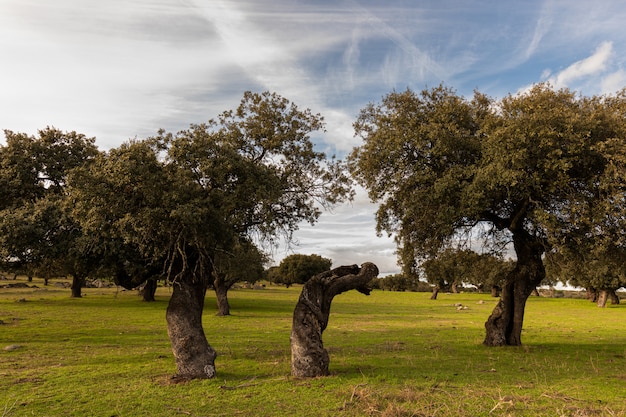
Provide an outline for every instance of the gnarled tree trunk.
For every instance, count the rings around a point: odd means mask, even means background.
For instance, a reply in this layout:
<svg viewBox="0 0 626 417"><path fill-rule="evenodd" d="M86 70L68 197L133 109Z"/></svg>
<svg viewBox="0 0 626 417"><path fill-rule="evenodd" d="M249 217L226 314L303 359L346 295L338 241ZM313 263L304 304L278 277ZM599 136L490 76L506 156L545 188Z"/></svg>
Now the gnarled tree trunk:
<svg viewBox="0 0 626 417"><path fill-rule="evenodd" d="M378 275L378 268L372 263L364 263L360 269L357 265L344 266L316 275L304 284L300 297L294 311L293 322L291 334L291 363L292 375L296 377L314 377L329 375L329 355L322 343L322 334L327 326L330 312L331 302L336 295L354 289L368 295L372 289L366 285Z"/></svg>
<svg viewBox="0 0 626 417"><path fill-rule="evenodd" d="M544 249L540 241L524 231L517 231L513 236L514 247L517 255L517 262L515 267L507 277L502 292L500 300L485 324L486 336L483 343L488 346L503 346L507 345L518 346L522 345L521 338L526 301L530 295L545 277L545 269L541 258Z"/></svg>
<svg viewBox="0 0 626 417"><path fill-rule="evenodd" d="M167 328L177 368L177 377L184 379L202 379L215 377L215 359L217 355L215 351L208 343L202 325L202 315L207 285L205 280L189 275L185 275L173 283L173 292L166 313Z"/></svg>

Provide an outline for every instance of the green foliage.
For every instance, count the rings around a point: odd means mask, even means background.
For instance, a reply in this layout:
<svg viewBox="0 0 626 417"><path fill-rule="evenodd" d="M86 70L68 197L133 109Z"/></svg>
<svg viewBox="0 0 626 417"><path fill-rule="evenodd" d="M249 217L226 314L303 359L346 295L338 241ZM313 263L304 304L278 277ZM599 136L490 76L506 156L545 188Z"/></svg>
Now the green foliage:
<svg viewBox="0 0 626 417"><path fill-rule="evenodd" d="M81 274L84 270L95 269L94 259L86 255L84 250L88 240L65 210L64 195L68 175L74 169L88 165L99 154L93 140L75 132L64 132L48 127L34 136L5 131L6 145L0 146L0 261L30 274L51 275Z"/></svg>
<svg viewBox="0 0 626 417"><path fill-rule="evenodd" d="M332 264L332 260L328 258L324 258L316 254L307 255L301 254L292 254L283 259L277 268L271 270L271 276L272 282L280 283L289 286L293 284L303 284L314 276L322 272L330 270Z"/></svg>
<svg viewBox="0 0 626 417"><path fill-rule="evenodd" d="M493 287L502 287L508 273L512 270L514 265L514 261L505 261L501 257L486 253L481 255L474 251L448 248L440 253L434 258L423 261L422 268L427 281L442 290L449 290L453 286L473 285L480 289L489 289Z"/></svg>
<svg viewBox="0 0 626 417"><path fill-rule="evenodd" d="M351 196L350 182L340 161L328 161L324 153L316 152L308 135L324 127L321 116L299 110L293 103L275 94L266 93L260 94L246 93L237 109L224 112L218 118L174 134L161 131L154 137L142 142L129 142L100 157L89 169L78 171L71 178L70 194L75 204L73 213L83 227L93 233L130 246L145 263L162 263L169 278L175 280L187 275L209 282L213 273L237 261L226 256L251 246L253 241L273 241L284 235L288 240L301 221L316 222L322 206L335 204ZM260 254L256 248L245 252L258 258Z"/></svg>
<svg viewBox="0 0 626 417"><path fill-rule="evenodd" d="M237 290L230 295L235 314L227 319L213 315L214 298L209 294L203 321L219 355L220 377L212 380L198 380L183 384L171 384L170 376L176 371L163 322L163 309L171 290L159 287L156 303L140 303L135 292L121 292L114 289L85 289L86 298L70 300L63 289L0 289L0 384L0 416L13 417L32 415L165 416L178 415L211 416L408 416L412 415L463 416L625 416L626 351L622 320L626 306L612 306L602 311L586 300L530 298L527 307L525 348L488 349L481 345L482 319L496 303L480 294L441 294L438 301L429 300L428 294L374 291L370 297L348 292L335 299L324 341L331 354L330 377L303 381L290 377L289 335L293 311L300 289L269 286L265 291ZM22 347L13 351L2 350L11 344ZM453 305L459 303L470 308L459 311Z"/></svg>
<svg viewBox="0 0 626 417"><path fill-rule="evenodd" d="M390 291L399 291L428 292L432 290L431 286L425 282L419 280L419 278L415 276L409 276L402 274L394 274L374 280L375 288Z"/></svg>
<svg viewBox="0 0 626 417"><path fill-rule="evenodd" d="M471 101L460 97L451 89L440 87L417 94L411 91L389 93L378 106L373 104L363 109L355 125L356 132L364 141L350 156L351 170L360 183L367 188L372 200L380 202L377 218L377 230L395 234L405 271L415 271L421 260L433 257L452 241L482 230L486 245L498 251L515 234L524 235L535 242L535 248L561 245L574 236L571 231L582 230L591 233L609 213L617 241L623 242L626 148L624 141L626 126L623 119L626 97L624 93L607 97L579 97L567 90L554 91L548 85L538 85L529 91L496 101L477 93ZM585 208L590 205L603 207L595 215Z"/></svg>

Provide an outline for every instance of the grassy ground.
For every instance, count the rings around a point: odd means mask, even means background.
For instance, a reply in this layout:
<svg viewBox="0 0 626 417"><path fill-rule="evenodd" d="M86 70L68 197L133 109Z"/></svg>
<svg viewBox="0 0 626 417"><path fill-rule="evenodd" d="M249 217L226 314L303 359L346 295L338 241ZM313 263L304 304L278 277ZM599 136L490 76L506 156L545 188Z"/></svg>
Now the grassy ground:
<svg viewBox="0 0 626 417"><path fill-rule="evenodd" d="M119 292L115 289L86 289L84 299L70 299L68 289L49 287L34 289L0 289L0 417L15 416L581 416L626 416L626 305L600 309L585 300L531 298L527 306L523 348L488 348L481 345L484 334L483 324L497 301L483 294L441 294L438 301L431 301L426 293L396 293L375 291L368 298L354 291L335 298L324 340L331 357L331 377L300 381L290 377L289 338L292 311L298 296L298 288L269 287L264 290L239 290L230 292L233 316L216 317L213 294L208 295L204 323L208 339L218 352L216 379L177 384L169 383L175 369L164 320L169 290L160 288L155 303L142 303L134 292ZM469 308L457 311L456 302Z"/></svg>

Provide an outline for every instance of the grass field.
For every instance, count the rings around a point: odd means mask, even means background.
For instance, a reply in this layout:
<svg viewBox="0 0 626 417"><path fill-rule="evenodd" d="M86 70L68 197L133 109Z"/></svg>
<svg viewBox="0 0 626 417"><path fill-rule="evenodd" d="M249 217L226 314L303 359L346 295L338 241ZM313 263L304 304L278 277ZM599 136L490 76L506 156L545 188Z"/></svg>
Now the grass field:
<svg viewBox="0 0 626 417"><path fill-rule="evenodd" d="M209 293L203 321L208 340L218 352L216 379L177 384L169 382L175 367L164 323L169 289L160 287L156 303L142 303L134 292L119 292L115 289L85 289L85 298L71 300L68 288L46 287L36 280L37 288L0 290L0 416L453 416L626 416L626 304L600 309L586 300L535 298L528 301L522 348L489 348L482 346L484 323L497 301L484 294L441 294L437 301L429 301L429 294L374 291L368 298L354 291L335 298L324 342L331 355L331 377L303 380L291 379L289 337L292 313L300 288L269 287L264 290L231 290L232 317L216 317L214 297ZM457 311L456 302L469 308Z"/></svg>

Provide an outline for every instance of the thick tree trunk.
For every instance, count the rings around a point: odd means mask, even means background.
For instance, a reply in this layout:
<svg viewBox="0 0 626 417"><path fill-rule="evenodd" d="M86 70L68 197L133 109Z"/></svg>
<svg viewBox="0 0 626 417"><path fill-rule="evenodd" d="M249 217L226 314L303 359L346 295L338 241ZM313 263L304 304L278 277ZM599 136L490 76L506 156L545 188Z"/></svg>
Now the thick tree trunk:
<svg viewBox="0 0 626 417"><path fill-rule="evenodd" d="M620 304L620 300L615 290L611 289L608 294L610 302L613 305L618 305Z"/></svg>
<svg viewBox="0 0 626 417"><path fill-rule="evenodd" d="M507 277L500 300L485 324L486 336L483 343L488 346L503 346L507 345L518 346L522 345L521 336L526 302L529 296L545 277L545 270L541 257L543 253L543 247L539 241L523 231L519 231L513 234L514 247L517 255L517 262L515 268Z"/></svg>
<svg viewBox="0 0 626 417"><path fill-rule="evenodd" d="M177 377L184 379L203 379L215 377L215 359L217 355L215 351L208 343L202 325L202 315L207 285L205 281L186 275L173 284L173 292L166 313L167 328L177 368Z"/></svg>
<svg viewBox="0 0 626 417"><path fill-rule="evenodd" d="M609 291L605 289L602 289L598 291L597 304L598 307L602 308L606 307L606 304L609 297Z"/></svg>
<svg viewBox="0 0 626 417"><path fill-rule="evenodd" d="M293 322L291 334L291 349L292 357L291 361L292 375L296 377L314 377L329 375L329 354L323 346L322 334L327 326L330 312L331 303L335 295L354 289L368 295L371 290L367 284L378 275L378 269L373 263L364 263L360 269L357 265L344 266L316 275L304 284L300 297L294 311Z"/></svg>
<svg viewBox="0 0 626 417"><path fill-rule="evenodd" d="M436 300L439 292L439 288L438 286L434 286L432 292L430 299L431 300Z"/></svg>
<svg viewBox="0 0 626 417"><path fill-rule="evenodd" d="M213 285L216 295L217 311L218 309L217 316L226 316L230 315L230 305L228 299L228 292L229 288L222 277L217 276L214 279Z"/></svg>
<svg viewBox="0 0 626 417"><path fill-rule="evenodd" d="M73 275L73 276L71 288L71 297L74 298L81 298L82 296L82 289L84 286L86 282L86 277L79 274L78 274Z"/></svg>
<svg viewBox="0 0 626 417"><path fill-rule="evenodd" d="M143 301L148 302L154 302L155 300L155 295L157 288L157 280L153 279L148 279L142 289L141 292L142 297Z"/></svg>

